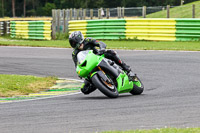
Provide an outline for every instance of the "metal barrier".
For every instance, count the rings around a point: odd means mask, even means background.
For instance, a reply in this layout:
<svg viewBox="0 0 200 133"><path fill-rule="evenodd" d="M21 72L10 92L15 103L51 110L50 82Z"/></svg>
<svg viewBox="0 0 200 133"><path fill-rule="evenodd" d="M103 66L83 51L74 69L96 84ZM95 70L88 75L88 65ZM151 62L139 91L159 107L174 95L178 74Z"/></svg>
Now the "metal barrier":
<svg viewBox="0 0 200 133"><path fill-rule="evenodd" d="M0 35L3 35L10 34L10 22L5 21L1 21L0 24Z"/></svg>
<svg viewBox="0 0 200 133"><path fill-rule="evenodd" d="M176 40L179 41L200 41L200 19L176 19Z"/></svg>
<svg viewBox="0 0 200 133"><path fill-rule="evenodd" d="M11 37L14 38L32 39L51 40L51 31L52 33L51 26L51 21L11 21Z"/></svg>
<svg viewBox="0 0 200 133"><path fill-rule="evenodd" d="M175 34L176 30L175 23L176 25L176 21L173 19L126 19L126 39L131 39L148 40L152 40L169 41L175 41L176 39Z"/></svg>
<svg viewBox="0 0 200 133"><path fill-rule="evenodd" d="M0 35L1 35L5 34L3 32L4 27L3 22L0 22Z"/></svg>
<svg viewBox="0 0 200 133"><path fill-rule="evenodd" d="M129 39L148 40L169 41L187 41L200 40L200 19L113 19L105 19L103 20L85 20L73 21L69 21L69 33L79 30L80 31L87 37L93 37L97 39Z"/></svg>
<svg viewBox="0 0 200 133"><path fill-rule="evenodd" d="M126 23L125 19L113 19L107 20L109 19L106 19L102 20L91 20L73 21L69 21L69 33L70 33L77 30L81 31L87 37L93 37L97 39L125 39L125 23Z"/></svg>

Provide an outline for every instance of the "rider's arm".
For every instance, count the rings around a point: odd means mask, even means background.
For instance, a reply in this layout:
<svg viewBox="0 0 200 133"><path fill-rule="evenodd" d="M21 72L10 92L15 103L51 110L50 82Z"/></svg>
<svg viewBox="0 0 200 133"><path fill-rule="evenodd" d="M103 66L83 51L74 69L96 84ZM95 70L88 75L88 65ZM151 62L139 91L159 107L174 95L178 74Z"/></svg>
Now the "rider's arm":
<svg viewBox="0 0 200 133"><path fill-rule="evenodd" d="M101 51L102 50L105 50L106 48L106 44L103 42L95 40L94 42L95 46L99 47Z"/></svg>
<svg viewBox="0 0 200 133"><path fill-rule="evenodd" d="M76 69L77 63L77 55L75 49L72 53L72 58L74 62L75 66Z"/></svg>
<svg viewBox="0 0 200 133"><path fill-rule="evenodd" d="M102 42L92 38L86 38L86 40L95 46L99 47L101 51L102 50L105 50L106 48L106 44Z"/></svg>

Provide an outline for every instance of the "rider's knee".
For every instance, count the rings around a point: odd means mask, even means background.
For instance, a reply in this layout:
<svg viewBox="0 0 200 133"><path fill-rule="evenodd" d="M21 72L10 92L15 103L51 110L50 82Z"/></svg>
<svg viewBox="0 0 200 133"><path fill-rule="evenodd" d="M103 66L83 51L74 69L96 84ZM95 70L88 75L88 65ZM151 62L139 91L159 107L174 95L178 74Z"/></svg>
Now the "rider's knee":
<svg viewBox="0 0 200 133"><path fill-rule="evenodd" d="M116 55L117 54L116 51L112 50L107 50L108 53L112 55Z"/></svg>
<svg viewBox="0 0 200 133"><path fill-rule="evenodd" d="M85 80L81 88L81 92L85 94L89 94L95 90L96 90L96 86L95 88L89 81Z"/></svg>

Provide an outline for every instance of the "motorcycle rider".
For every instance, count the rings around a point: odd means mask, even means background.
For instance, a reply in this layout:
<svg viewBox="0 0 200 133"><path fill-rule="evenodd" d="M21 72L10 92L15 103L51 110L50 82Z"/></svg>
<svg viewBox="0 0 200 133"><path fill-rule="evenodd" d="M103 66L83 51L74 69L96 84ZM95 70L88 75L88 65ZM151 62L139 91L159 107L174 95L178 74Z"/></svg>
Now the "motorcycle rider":
<svg viewBox="0 0 200 133"><path fill-rule="evenodd" d="M77 65L77 55L80 51L85 50L93 50L94 53L97 54L101 55L104 54L106 59L107 58L110 59L120 66L122 67L122 69L128 73L132 70L131 69L130 66L127 65L122 61L114 50L106 50L106 44L100 41L98 41L92 38L84 38L83 34L79 31L75 31L71 33L69 37L69 42L72 48L74 48L73 52L72 53L72 58L75 64L75 68ZM86 80L85 79L83 86L82 84L81 90L84 94L88 94L94 91L96 88L90 81ZM98 47L101 49L99 50L98 50L94 47Z"/></svg>

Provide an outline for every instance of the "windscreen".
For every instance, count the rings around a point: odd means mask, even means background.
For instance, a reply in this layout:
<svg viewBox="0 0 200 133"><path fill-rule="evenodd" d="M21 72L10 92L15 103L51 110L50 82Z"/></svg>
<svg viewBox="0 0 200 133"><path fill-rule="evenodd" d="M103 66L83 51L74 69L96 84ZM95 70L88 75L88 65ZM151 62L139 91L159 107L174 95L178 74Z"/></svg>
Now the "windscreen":
<svg viewBox="0 0 200 133"><path fill-rule="evenodd" d="M86 57L89 52L89 50L87 50L79 52L77 56L78 64L84 63L82 62L84 61Z"/></svg>

